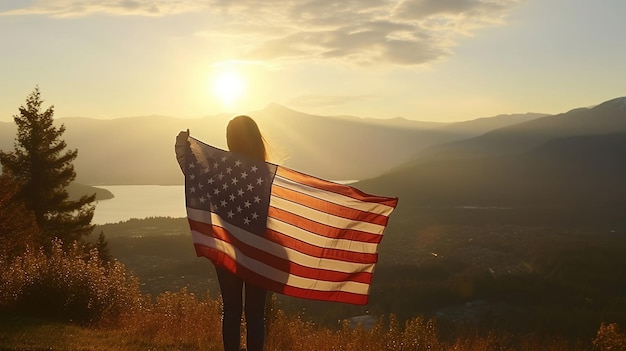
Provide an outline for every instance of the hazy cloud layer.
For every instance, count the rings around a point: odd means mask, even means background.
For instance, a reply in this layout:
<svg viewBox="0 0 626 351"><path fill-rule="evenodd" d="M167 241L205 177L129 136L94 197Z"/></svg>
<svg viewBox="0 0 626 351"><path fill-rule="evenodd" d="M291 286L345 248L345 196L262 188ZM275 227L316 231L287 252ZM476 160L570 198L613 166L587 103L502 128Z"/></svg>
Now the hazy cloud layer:
<svg viewBox="0 0 626 351"><path fill-rule="evenodd" d="M458 36L471 34L474 29L503 22L506 16L521 0L320 0L298 1L258 0L40 0L30 7L8 11L3 15L20 15L35 14L59 17L73 17L101 13L113 15L162 16L190 13L207 14L207 29L200 34L217 38L226 38L231 50L236 48L240 56L234 59L269 60L329 60L367 65L384 64L413 65L429 63L445 57L449 54Z"/></svg>

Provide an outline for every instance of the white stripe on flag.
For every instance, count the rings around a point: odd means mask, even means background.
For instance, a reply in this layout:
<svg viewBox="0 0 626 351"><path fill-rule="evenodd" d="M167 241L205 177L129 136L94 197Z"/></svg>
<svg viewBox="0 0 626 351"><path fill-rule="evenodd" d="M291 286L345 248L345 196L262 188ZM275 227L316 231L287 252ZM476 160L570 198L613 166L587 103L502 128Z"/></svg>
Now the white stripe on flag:
<svg viewBox="0 0 626 351"><path fill-rule="evenodd" d="M340 194L308 186L276 174L274 180L274 186L279 186L318 198L335 204L352 208L358 210L376 214L389 215L395 208L375 202L367 202L356 199Z"/></svg>
<svg viewBox="0 0 626 351"><path fill-rule="evenodd" d="M377 252L377 243L372 243L360 242L351 240L330 238L307 231L297 226L269 217L267 221L267 228L278 232L293 238L319 247L336 249L362 253L373 254Z"/></svg>
<svg viewBox="0 0 626 351"><path fill-rule="evenodd" d="M295 202L272 196L270 200L270 206L275 207L319 223L337 228L357 230L374 234L378 234L382 233L385 227L381 225L344 218L324 212L319 211Z"/></svg>

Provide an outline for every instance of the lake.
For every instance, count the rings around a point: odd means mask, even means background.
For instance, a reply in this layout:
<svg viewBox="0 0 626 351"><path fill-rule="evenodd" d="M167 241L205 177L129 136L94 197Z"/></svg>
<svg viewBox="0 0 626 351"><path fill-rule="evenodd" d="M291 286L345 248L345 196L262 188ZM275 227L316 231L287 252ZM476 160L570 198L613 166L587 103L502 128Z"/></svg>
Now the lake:
<svg viewBox="0 0 626 351"><path fill-rule="evenodd" d="M98 224L115 223L128 220L132 218L136 218L140 219L148 217L186 217L186 213L184 193L184 185L161 186L157 185L122 185L100 186L96 187L108 190L114 195L114 199L102 200L97 202L92 224ZM343 184L349 184L355 182L355 180L336 181Z"/></svg>
<svg viewBox="0 0 626 351"><path fill-rule="evenodd" d="M115 196L113 199L97 201L96 207L92 223L96 224L115 223L133 218L160 217L186 217L184 193L184 185L165 186L153 185L117 185L115 186L96 186L99 188L105 189L111 192Z"/></svg>

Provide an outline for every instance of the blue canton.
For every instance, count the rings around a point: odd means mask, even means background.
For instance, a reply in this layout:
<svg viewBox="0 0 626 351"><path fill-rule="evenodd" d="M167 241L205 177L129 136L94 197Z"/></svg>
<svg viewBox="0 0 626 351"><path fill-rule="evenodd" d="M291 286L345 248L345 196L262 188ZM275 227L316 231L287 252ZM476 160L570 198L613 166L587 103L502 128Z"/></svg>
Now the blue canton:
<svg viewBox="0 0 626 351"><path fill-rule="evenodd" d="M276 166L260 161L253 160L242 155L224 151L205 144L200 143L192 146L188 153L185 176L187 207L213 212L217 214L225 221L252 233L262 236L265 232L272 182Z"/></svg>

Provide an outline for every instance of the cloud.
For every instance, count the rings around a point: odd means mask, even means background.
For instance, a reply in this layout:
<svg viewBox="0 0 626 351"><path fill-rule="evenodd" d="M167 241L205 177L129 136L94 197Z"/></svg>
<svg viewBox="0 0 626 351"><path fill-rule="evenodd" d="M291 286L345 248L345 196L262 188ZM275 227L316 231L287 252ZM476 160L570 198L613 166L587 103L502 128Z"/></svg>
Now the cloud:
<svg viewBox="0 0 626 351"><path fill-rule="evenodd" d="M408 19L413 19L426 18L430 16L446 14L447 15L459 15L473 10L478 7L484 6L484 2L477 0L439 0L435 1L431 0L411 0L407 1L402 1L396 9L396 15L401 18Z"/></svg>
<svg viewBox="0 0 626 351"><path fill-rule="evenodd" d="M435 62L450 55L459 36L470 35L478 28L503 23L505 18L522 0L308 0L287 2L280 0L47 0L39 0L31 7L5 12L4 15L16 15L37 14L58 17L84 16L96 13L104 13L112 15L163 16L191 13L207 16L207 27L200 35L215 38L223 38L222 42L239 55L236 59L284 61L289 60L328 61L364 65L420 65Z"/></svg>
<svg viewBox="0 0 626 351"><path fill-rule="evenodd" d="M515 1L501 0L406 0L400 2L395 10L395 14L399 17L407 20L424 19L433 16L463 16L475 19L482 17L497 16L507 9Z"/></svg>
<svg viewBox="0 0 626 351"><path fill-rule="evenodd" d="M98 13L103 13L113 15L161 16L190 12L196 11L204 7L201 1L195 0L36 0L32 6L22 8L14 9L0 14L5 15L47 15L53 17L74 17L85 16Z"/></svg>

